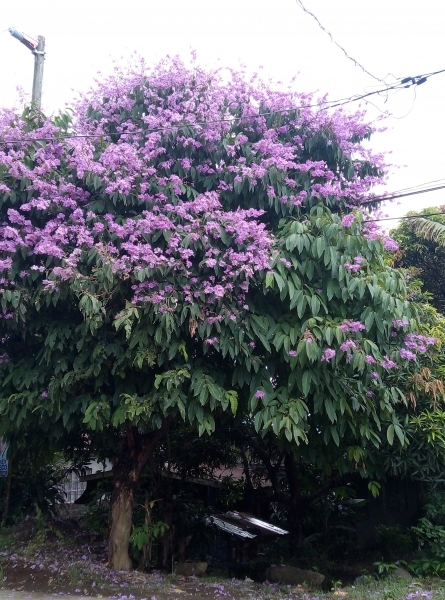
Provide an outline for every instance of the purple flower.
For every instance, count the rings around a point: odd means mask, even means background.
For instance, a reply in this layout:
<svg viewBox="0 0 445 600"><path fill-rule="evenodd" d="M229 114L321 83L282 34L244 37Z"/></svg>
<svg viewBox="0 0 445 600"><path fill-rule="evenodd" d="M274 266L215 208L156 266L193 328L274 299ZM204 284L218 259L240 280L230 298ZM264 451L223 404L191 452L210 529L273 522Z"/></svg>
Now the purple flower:
<svg viewBox="0 0 445 600"><path fill-rule="evenodd" d="M359 321L344 321L339 327L341 331L345 333L349 331L351 331L356 333L365 329L366 329L365 325Z"/></svg>
<svg viewBox="0 0 445 600"><path fill-rule="evenodd" d="M355 219L355 215L351 213L346 215L342 218L342 225L345 227L350 227L353 223Z"/></svg>
<svg viewBox="0 0 445 600"><path fill-rule="evenodd" d="M404 320L397 319L392 321L393 325L395 328L399 328L407 326L409 326L409 321L405 319L406 320Z"/></svg>
<svg viewBox="0 0 445 600"><path fill-rule="evenodd" d="M265 396L265 392L261 390L257 390L255 394L254 393L254 397L260 399L264 397Z"/></svg>
<svg viewBox="0 0 445 600"><path fill-rule="evenodd" d="M351 348L356 348L356 345L354 341L350 339L348 339L340 346L340 350L344 352L346 352Z"/></svg>
<svg viewBox="0 0 445 600"><path fill-rule="evenodd" d="M415 360L417 359L417 355L414 353L410 351L403 348L401 348L400 351L400 357L403 359L411 360Z"/></svg>
<svg viewBox="0 0 445 600"><path fill-rule="evenodd" d="M336 355L336 351L330 348L329 348L325 350L322 356L321 361L325 361L328 362Z"/></svg>
<svg viewBox="0 0 445 600"><path fill-rule="evenodd" d="M294 350L290 350L289 352L289 356L294 357L295 357L299 354Z"/></svg>
<svg viewBox="0 0 445 600"><path fill-rule="evenodd" d="M398 250L399 247L396 241L389 237L385 236L383 239L383 242L385 250L390 250L394 251Z"/></svg>
<svg viewBox="0 0 445 600"><path fill-rule="evenodd" d="M357 272L358 272L360 268L360 264L355 264L345 263L344 265L345 269L350 271Z"/></svg>
<svg viewBox="0 0 445 600"><path fill-rule="evenodd" d="M370 375L371 379L376 380L380 379L379 378L379 374L376 372L374 371L370 373Z"/></svg>
<svg viewBox="0 0 445 600"><path fill-rule="evenodd" d="M394 361L390 360L388 356L385 356L383 361L380 361L380 365L384 368L387 369L391 369L397 367L397 365Z"/></svg>
<svg viewBox="0 0 445 600"><path fill-rule="evenodd" d="M98 233L102 232L105 228L104 224L100 222L96 222L93 227L93 231L94 233Z"/></svg>

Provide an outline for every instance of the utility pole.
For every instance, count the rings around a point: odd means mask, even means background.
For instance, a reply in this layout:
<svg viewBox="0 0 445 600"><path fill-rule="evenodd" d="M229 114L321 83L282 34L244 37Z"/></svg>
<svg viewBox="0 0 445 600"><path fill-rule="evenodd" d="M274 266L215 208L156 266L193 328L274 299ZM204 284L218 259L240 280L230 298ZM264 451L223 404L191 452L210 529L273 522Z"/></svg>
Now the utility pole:
<svg viewBox="0 0 445 600"><path fill-rule="evenodd" d="M9 29L10 34L28 48L34 54L34 72L32 94L32 104L40 111L41 105L43 75L43 71L45 56L45 38L39 35L37 40L21 32L14 28Z"/></svg>
<svg viewBox="0 0 445 600"><path fill-rule="evenodd" d="M43 72L45 56L45 38L42 36L38 36L38 43L37 48L33 51L34 57L34 70L32 94L32 104L37 107L39 111L41 107L42 88L43 80Z"/></svg>

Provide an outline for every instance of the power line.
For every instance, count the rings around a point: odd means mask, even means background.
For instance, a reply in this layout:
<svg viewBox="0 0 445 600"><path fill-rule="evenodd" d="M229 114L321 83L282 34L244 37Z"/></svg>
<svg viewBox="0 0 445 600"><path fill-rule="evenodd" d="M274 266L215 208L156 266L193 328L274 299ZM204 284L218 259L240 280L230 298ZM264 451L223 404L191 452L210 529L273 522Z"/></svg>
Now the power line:
<svg viewBox="0 0 445 600"><path fill-rule="evenodd" d="M131 131L94 134L65 134L57 137L39 138L24 138L17 140L0 140L0 144L9 144L42 141L48 142L61 141L68 139L93 138L97 139L113 135L120 135L118 136L156 133L166 131L181 130L185 128L204 127L207 125L226 123L232 123L239 121L264 117L282 113L297 111L309 108L323 107L322 110L326 110L343 106L355 102L366 99L371 96L396 89L400 89L409 88L415 85L420 85L426 82L428 78L438 74L444 73L445 69L424 75L420 75L413 77L407 77L388 87L359 95L354 95L347 98L307 105L290 107L262 113L237 117L192 123L170 125L167 127L162 127L151 129L142 129Z"/></svg>
<svg viewBox="0 0 445 600"><path fill-rule="evenodd" d="M407 219L414 219L431 217L436 216L445 215L445 210L444 212L440 212L423 214L407 215L396 217L389 217L373 219L363 221L363 223L375 222L380 221L398 220Z"/></svg>
<svg viewBox="0 0 445 600"><path fill-rule="evenodd" d="M378 78L371 73L361 64L357 60L350 56L347 52L341 45L337 43L330 31L325 28L321 23L315 14L310 11L303 5L302 0L296 0L297 3L303 11L312 17L318 24L321 29L330 37L331 41L335 45L343 52L347 59L353 62L355 66L357 66L365 73L374 79L382 83L386 84L383 79Z"/></svg>
<svg viewBox="0 0 445 600"><path fill-rule="evenodd" d="M377 201L381 202L387 200L392 200L404 197L426 193L442 189L445 189L445 184L443 185L434 187L400 194L394 193L394 195L377 196L372 199L355 206L359 207L370 204L372 204Z"/></svg>
<svg viewBox="0 0 445 600"><path fill-rule="evenodd" d="M399 189L394 192L393 193L397 194L407 192L414 190L416 190L425 186L436 183L445 182L445 178L440 178L442 179L428 181L417 185Z"/></svg>

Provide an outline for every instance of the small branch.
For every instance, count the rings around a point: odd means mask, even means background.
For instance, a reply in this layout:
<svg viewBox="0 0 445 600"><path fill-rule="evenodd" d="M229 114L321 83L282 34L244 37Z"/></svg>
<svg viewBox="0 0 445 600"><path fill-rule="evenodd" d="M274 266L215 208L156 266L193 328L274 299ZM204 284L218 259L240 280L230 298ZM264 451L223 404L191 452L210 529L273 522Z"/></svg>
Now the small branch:
<svg viewBox="0 0 445 600"><path fill-rule="evenodd" d="M241 454L246 481L247 484L249 488L253 491L255 491L252 480L251 481L250 470L248 460L245 452L242 448L241 453Z"/></svg>
<svg viewBox="0 0 445 600"><path fill-rule="evenodd" d="M162 426L157 430L153 432L145 438L151 438L148 443L145 444L138 458L138 469L139 473L141 473L153 451L154 448L165 435L168 431L173 418L170 414L163 422Z"/></svg>

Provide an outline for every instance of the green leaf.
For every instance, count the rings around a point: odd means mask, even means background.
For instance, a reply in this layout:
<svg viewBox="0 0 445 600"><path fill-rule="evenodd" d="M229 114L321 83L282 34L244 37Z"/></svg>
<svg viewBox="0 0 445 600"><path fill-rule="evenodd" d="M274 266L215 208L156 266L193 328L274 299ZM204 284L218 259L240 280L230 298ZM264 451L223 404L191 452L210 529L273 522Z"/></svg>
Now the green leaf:
<svg viewBox="0 0 445 600"><path fill-rule="evenodd" d="M303 293L298 300L297 305L297 313L300 320L303 316L306 307L307 301L306 297Z"/></svg>
<svg viewBox="0 0 445 600"><path fill-rule="evenodd" d="M314 294L311 298L311 306L312 314L315 316L317 316L320 310L320 302L317 296L315 295Z"/></svg>
<svg viewBox="0 0 445 600"><path fill-rule="evenodd" d="M376 498L379 494L380 488L381 490L381 486L378 482L374 481L370 481L368 484L368 488L371 492L374 498Z"/></svg>
<svg viewBox="0 0 445 600"><path fill-rule="evenodd" d="M278 273L274 272L274 276L275 280L276 281L280 292L284 289L285 285L285 283L282 277ZM267 279L267 274L266 277ZM267 283L266 286L267 288Z"/></svg>
<svg viewBox="0 0 445 600"><path fill-rule="evenodd" d="M393 445L395 429L394 431L394 425L392 424L390 424L387 429L387 439L390 445Z"/></svg>
<svg viewBox="0 0 445 600"><path fill-rule="evenodd" d="M326 412L331 422L332 423L333 423L337 420L337 416L332 403L329 399L326 399L325 404L325 406Z"/></svg>
<svg viewBox="0 0 445 600"><path fill-rule="evenodd" d="M308 395L311 387L311 380L312 382L311 375L311 371L307 370L303 372L303 373L301 381L301 386L303 394L306 396Z"/></svg>

